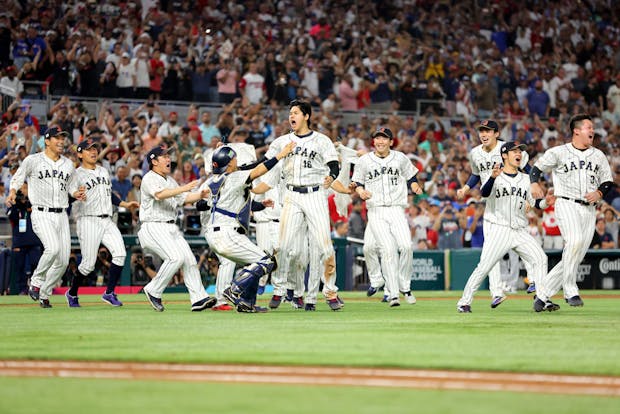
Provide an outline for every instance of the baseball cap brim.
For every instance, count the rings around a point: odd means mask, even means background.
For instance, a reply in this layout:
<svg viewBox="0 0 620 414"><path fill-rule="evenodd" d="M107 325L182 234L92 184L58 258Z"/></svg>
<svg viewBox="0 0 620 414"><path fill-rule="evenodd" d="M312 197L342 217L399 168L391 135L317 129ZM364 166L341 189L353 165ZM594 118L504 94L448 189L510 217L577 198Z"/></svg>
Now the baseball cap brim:
<svg viewBox="0 0 620 414"><path fill-rule="evenodd" d="M372 134L372 138L374 138L378 136L382 136L386 137L390 139L393 139L393 137L390 137L387 133L379 131L377 131Z"/></svg>
<svg viewBox="0 0 620 414"><path fill-rule="evenodd" d="M496 129L494 127L483 125L479 125L478 128L478 130L484 129L491 130L495 131Z"/></svg>
<svg viewBox="0 0 620 414"><path fill-rule="evenodd" d="M60 136L67 137L69 136L69 133L65 131L60 131L52 135L46 135L45 134L44 139L53 138L51 137L56 137Z"/></svg>

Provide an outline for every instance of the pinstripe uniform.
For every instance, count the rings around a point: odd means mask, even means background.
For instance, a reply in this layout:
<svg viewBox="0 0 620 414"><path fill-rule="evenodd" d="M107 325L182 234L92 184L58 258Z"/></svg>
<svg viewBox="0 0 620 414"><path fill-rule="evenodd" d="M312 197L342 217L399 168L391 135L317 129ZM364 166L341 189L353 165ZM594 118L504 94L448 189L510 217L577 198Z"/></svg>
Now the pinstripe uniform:
<svg viewBox="0 0 620 414"><path fill-rule="evenodd" d="M281 265L283 271L287 276L287 288L303 292L303 276L306 266L304 254L309 244L318 251L321 269L324 263L334 252L330 236L329 215L326 192L322 186L327 172L325 166L329 162L338 160L338 154L331 140L325 135L312 130L308 135L300 137L293 133L286 134L273 141L267 154L268 158L274 156L291 141L295 142L296 146L292 153L282 160L283 192L283 206L280 224Z"/></svg>
<svg viewBox="0 0 620 414"><path fill-rule="evenodd" d="M566 144L549 149L539 158L535 164L542 172L553 172L554 193L556 197L555 210L556 217L564 242L564 247L561 260L547 275L542 282L542 286L537 288L537 295L543 302L548 300L563 287L565 299L580 295L576 283L577 270L587 251L592 239L595 230L596 208L585 201L585 194L596 191L601 183L613 180L609 163L604 153L598 149L591 147L583 151L576 149L571 142Z"/></svg>
<svg viewBox="0 0 620 414"><path fill-rule="evenodd" d="M78 268L81 274L87 275L93 271L95 266L99 245L103 244L110 252L112 256L112 263L122 267L126 257L126 251L123 239L117 226L112 220L112 199L111 182L108 170L97 165L94 169L79 167L71 180L69 187L69 191L72 195L80 186L84 186L86 190L86 201L76 201L73 206L77 218L76 231L80 244L82 259Z"/></svg>
<svg viewBox="0 0 620 414"><path fill-rule="evenodd" d="M464 289L463 295L459 301L457 306L470 305L473 300L473 295L493 266L497 265L500 259L509 249L514 249L532 271L539 275L545 275L547 268L547 256L528 230L528 222L525 212L527 202L533 206L535 202L529 191L529 176L518 171L514 177L502 172L495 180L491 193L487 199L487 203L484 214L485 230L485 241L483 246L479 263L470 276Z"/></svg>
<svg viewBox="0 0 620 414"><path fill-rule="evenodd" d="M164 260L157 274L143 289L155 298L161 298L163 291L179 268L183 268L184 282L190 294L190 300L192 304L196 303L208 297L202 283L195 256L179 228L175 223L177 215L177 208L184 203L187 193L183 193L176 196L161 200L154 198L156 194L166 189L179 187L176 181L170 176L163 176L153 171L149 171L144 176L141 186L141 206L139 214L142 225L138 233L138 238L143 249L148 250L156 254Z"/></svg>
<svg viewBox="0 0 620 414"><path fill-rule="evenodd" d="M364 154L357 162L352 180L361 184L373 195L367 200L368 214L368 225L373 235L382 258L382 268L386 282L386 288L392 298L398 298L398 292L409 292L413 270L413 256L410 233L404 209L407 205L408 183L418 172L411 162L402 152L390 150L386 157L380 158L374 153Z"/></svg>
<svg viewBox="0 0 620 414"><path fill-rule="evenodd" d="M472 174L480 176L480 181L482 185L488 180L491 175L494 164L502 164L502 159L500 150L505 141L497 140L495 147L490 151L487 152L481 144L473 148L469 158ZM489 280L489 289L492 297L499 297L504 296L503 284L501 279L500 262L495 263L488 272ZM485 236L485 245L487 242L486 235L490 234L491 230L488 226L486 219L483 223L483 232ZM523 150L521 165L522 168L526 166L529 160L529 155ZM536 275L528 271L528 275L533 282Z"/></svg>
<svg viewBox="0 0 620 414"><path fill-rule="evenodd" d="M62 155L56 162L49 158L46 153L43 152L27 156L12 178L10 184L10 190L17 190L28 180L29 198L33 206L31 216L33 229L43 244L44 250L31 279L31 285L40 288L39 299L48 299L53 289L64 273L68 264L71 246L69 222L66 212L68 205L68 184L75 171L72 161Z"/></svg>

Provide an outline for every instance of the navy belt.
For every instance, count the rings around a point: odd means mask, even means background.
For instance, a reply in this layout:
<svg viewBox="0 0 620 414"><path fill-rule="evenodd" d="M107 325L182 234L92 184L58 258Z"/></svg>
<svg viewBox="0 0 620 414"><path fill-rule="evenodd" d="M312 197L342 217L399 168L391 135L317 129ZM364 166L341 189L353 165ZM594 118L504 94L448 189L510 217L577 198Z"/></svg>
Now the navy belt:
<svg viewBox="0 0 620 414"><path fill-rule="evenodd" d="M242 227L233 227L232 229L240 234L245 235L246 233L245 229ZM212 230L215 232L226 229L228 227L224 227L217 226L212 228Z"/></svg>
<svg viewBox="0 0 620 414"><path fill-rule="evenodd" d="M591 204L586 201L578 199L574 199L562 196L559 197L561 198L570 201L572 201L578 204L580 204L586 206L590 206Z"/></svg>
<svg viewBox="0 0 620 414"><path fill-rule="evenodd" d="M39 206L37 209L39 211L45 212L60 213L64 212L66 210L64 208L60 208L44 207Z"/></svg>
<svg viewBox="0 0 620 414"><path fill-rule="evenodd" d="M278 223L281 221L278 219L272 219L271 221Z"/></svg>
<svg viewBox="0 0 620 414"><path fill-rule="evenodd" d="M292 191L305 194L306 193L312 193L317 191L321 188L320 187L319 185L315 186L299 186L287 185L287 188Z"/></svg>
<svg viewBox="0 0 620 414"><path fill-rule="evenodd" d="M175 222L175 220L169 220L167 221L149 221L149 223L161 223L174 224Z"/></svg>
<svg viewBox="0 0 620 414"><path fill-rule="evenodd" d="M105 214L103 215L92 215L87 217L107 218L111 217L112 216Z"/></svg>

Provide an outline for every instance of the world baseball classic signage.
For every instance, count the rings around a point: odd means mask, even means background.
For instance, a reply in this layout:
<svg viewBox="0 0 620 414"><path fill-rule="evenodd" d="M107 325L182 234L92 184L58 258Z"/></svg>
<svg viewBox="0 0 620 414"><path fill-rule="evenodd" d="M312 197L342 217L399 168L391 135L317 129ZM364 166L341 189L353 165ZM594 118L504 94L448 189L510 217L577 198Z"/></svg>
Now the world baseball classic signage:
<svg viewBox="0 0 620 414"><path fill-rule="evenodd" d="M413 264L413 272L411 282L411 286L412 290L444 290L445 284L444 254L443 251L414 251Z"/></svg>

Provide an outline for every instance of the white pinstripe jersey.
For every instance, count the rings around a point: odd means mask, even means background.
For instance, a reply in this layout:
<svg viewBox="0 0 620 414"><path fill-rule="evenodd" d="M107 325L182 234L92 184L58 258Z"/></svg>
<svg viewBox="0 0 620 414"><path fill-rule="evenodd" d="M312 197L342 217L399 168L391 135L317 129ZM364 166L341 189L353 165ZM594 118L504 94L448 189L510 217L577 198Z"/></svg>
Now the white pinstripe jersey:
<svg viewBox="0 0 620 414"><path fill-rule="evenodd" d="M330 138L323 134L315 131L313 131L306 136L300 137L292 133L282 135L272 142L266 155L267 159L276 156L290 141L294 141L296 145L291 154L281 161L283 164L283 175L285 184L297 186L313 186L322 185L327 174L325 166L329 162L338 160L338 154Z"/></svg>
<svg viewBox="0 0 620 414"><path fill-rule="evenodd" d="M482 186L489 178L491 176L494 164L502 164L502 159L500 151L502 146L505 142L501 140L498 140L494 148L488 152L484 150L482 144L477 146L471 150L469 158L472 174L480 176L480 182ZM527 164L529 160L529 156L526 151L522 151L522 158L520 167L524 168Z"/></svg>
<svg viewBox="0 0 620 414"><path fill-rule="evenodd" d="M379 157L373 153L366 154L359 158L356 164L353 177L353 181L363 184L372 195L367 202L368 207L387 206L399 206L406 207L408 204L407 200L408 190L407 181L416 175L418 171L413 165L411 161L402 152L391 150L389 154L384 158Z"/></svg>
<svg viewBox="0 0 620 414"><path fill-rule="evenodd" d="M529 176L519 171L514 178L503 172L495 179L491 194L488 196L484 214L484 220L500 225L506 226L515 229L523 228L528 226L528 221L525 210L527 201L533 208L535 201L530 193L530 185Z"/></svg>
<svg viewBox="0 0 620 414"><path fill-rule="evenodd" d="M71 178L75 171L72 161L62 155L56 162L49 158L44 152L41 152L27 156L10 181L10 189L19 190L26 180L28 183L28 196L33 206L39 206L55 208L67 208L69 204L68 201L68 185Z"/></svg>
<svg viewBox="0 0 620 414"><path fill-rule="evenodd" d="M576 149L571 143L551 148L538 159L535 164L541 171L548 172L552 171L554 191L556 196L581 200L585 200L585 194L596 190L602 182L613 181L613 179L609 163L603 152L596 148L591 147L583 151Z"/></svg>
<svg viewBox="0 0 620 414"><path fill-rule="evenodd" d="M77 217L87 216L112 215L111 186L111 182L109 173L107 169L98 165L93 169L88 169L81 167L77 169L69 184L69 193L72 194L77 191L79 187L83 185L86 190L86 200L73 202L74 210Z"/></svg>
<svg viewBox="0 0 620 414"><path fill-rule="evenodd" d="M177 219L177 208L183 204L187 194L183 193L175 197L171 197L164 200L159 200L155 199L155 194L168 188L173 189L178 187L177 183L172 177L168 176L164 177L157 173L151 170L146 173L142 180L141 187L141 204L139 214L140 222L164 222Z"/></svg>

